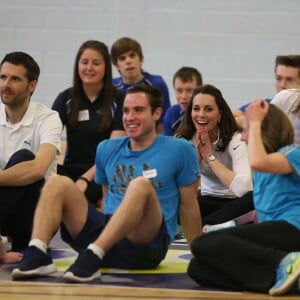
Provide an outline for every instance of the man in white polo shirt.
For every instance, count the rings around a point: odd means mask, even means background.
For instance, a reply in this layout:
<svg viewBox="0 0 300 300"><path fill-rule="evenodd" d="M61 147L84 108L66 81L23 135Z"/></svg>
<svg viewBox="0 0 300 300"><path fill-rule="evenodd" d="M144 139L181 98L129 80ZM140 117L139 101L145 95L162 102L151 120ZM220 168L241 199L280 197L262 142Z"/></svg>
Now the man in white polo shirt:
<svg viewBox="0 0 300 300"><path fill-rule="evenodd" d="M39 103L31 102L30 98L36 87L40 72L40 68L33 58L24 52L13 52L6 55L0 63L0 91L1 95L0 112L0 225L1 235L12 237L13 249L21 249L26 246L30 238L34 212L40 193L41 188L47 176L56 172L56 156L60 151L60 144L62 125L58 113Z"/></svg>

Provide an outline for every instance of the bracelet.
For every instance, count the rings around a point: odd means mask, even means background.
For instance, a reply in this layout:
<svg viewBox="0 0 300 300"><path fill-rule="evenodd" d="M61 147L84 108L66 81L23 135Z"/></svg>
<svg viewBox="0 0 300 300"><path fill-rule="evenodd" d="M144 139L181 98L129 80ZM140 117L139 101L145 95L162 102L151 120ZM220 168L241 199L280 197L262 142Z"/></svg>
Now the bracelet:
<svg viewBox="0 0 300 300"><path fill-rule="evenodd" d="M90 182L89 181L86 177L82 176L81 176L77 178L77 180L81 180L85 181L88 186Z"/></svg>

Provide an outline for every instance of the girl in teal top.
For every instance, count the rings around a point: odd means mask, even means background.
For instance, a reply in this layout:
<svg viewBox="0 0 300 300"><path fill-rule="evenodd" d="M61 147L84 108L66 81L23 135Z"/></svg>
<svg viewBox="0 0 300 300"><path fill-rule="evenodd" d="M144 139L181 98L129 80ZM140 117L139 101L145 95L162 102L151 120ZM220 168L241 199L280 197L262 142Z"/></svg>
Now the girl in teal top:
<svg viewBox="0 0 300 300"><path fill-rule="evenodd" d="M248 224L212 232L202 235L194 240L192 244L192 250L194 257L189 264L188 273L196 281L202 285L211 286L233 290L242 290L265 293L272 295L279 295L300 289L298 283L300 275L300 147L292 144L294 140L294 131L291 123L285 113L275 106L260 100L254 100L246 111L246 118L242 138L247 143L250 165L255 172L254 181L254 202L258 215L258 224Z"/></svg>

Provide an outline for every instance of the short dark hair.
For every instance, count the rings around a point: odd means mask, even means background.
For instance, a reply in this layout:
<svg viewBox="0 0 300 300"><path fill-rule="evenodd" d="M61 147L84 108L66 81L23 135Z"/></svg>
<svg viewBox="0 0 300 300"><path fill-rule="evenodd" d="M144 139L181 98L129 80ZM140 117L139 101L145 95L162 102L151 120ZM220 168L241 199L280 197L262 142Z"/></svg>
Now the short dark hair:
<svg viewBox="0 0 300 300"><path fill-rule="evenodd" d="M196 68L183 66L179 69L176 72L173 77L173 87L175 83L175 79L178 78L183 82L185 82L192 81L194 77L195 78L197 86L201 86L203 83L201 74Z"/></svg>
<svg viewBox="0 0 300 300"><path fill-rule="evenodd" d="M34 80L38 80L40 74L40 70L39 66L35 60L28 54L24 52L19 51L17 52L12 52L5 55L5 56L2 60L0 66L1 66L6 62L16 65L23 65L26 70L26 76L30 82Z"/></svg>
<svg viewBox="0 0 300 300"><path fill-rule="evenodd" d="M274 70L276 73L276 67L277 69L278 65L282 65L290 67L298 68L299 76L300 78L300 55L278 55L275 59L275 70Z"/></svg>
<svg viewBox="0 0 300 300"><path fill-rule="evenodd" d="M159 107L163 108L163 96L162 92L158 89L150 85L146 84L138 84L127 89L126 94L126 95L129 94L137 93L141 92L146 94L151 108L152 113Z"/></svg>
<svg viewBox="0 0 300 300"><path fill-rule="evenodd" d="M131 51L135 52L139 56L141 60L144 58L143 55L142 48L139 42L131 38L127 37L124 37L117 39L113 44L111 48L111 58L114 65L116 65L118 60L119 56L127 52Z"/></svg>

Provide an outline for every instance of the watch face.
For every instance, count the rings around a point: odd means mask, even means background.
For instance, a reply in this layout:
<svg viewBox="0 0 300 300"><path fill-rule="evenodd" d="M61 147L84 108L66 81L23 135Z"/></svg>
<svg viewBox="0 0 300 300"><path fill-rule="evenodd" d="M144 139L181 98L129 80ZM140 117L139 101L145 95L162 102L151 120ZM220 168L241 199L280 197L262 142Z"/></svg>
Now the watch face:
<svg viewBox="0 0 300 300"><path fill-rule="evenodd" d="M216 158L213 154L207 159L210 161L214 161Z"/></svg>

